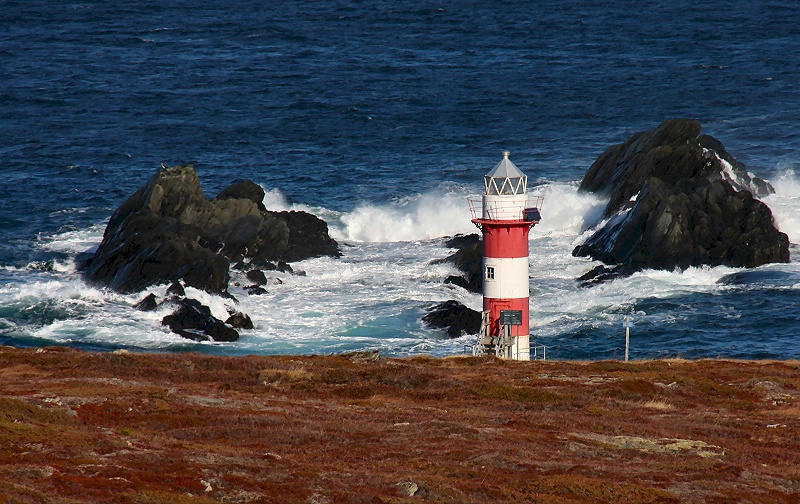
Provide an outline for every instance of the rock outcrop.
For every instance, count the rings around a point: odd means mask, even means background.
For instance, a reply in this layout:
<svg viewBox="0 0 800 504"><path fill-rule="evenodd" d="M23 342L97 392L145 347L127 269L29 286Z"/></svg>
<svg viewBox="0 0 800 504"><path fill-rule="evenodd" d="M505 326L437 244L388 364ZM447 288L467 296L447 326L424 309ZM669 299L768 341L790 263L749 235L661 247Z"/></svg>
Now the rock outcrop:
<svg viewBox="0 0 800 504"><path fill-rule="evenodd" d="M435 263L450 262L461 271L463 275L452 275L446 278L444 283L456 285L472 292L480 293L482 289L482 279L483 243L478 234L457 235L445 241L444 246L458 250L446 258L436 260ZM422 318L423 322L432 327L445 329L449 337L454 338L467 334L476 334L480 331L481 323L481 313L471 309L456 300L449 300L440 303L428 309L428 313Z"/></svg>
<svg viewBox="0 0 800 504"><path fill-rule="evenodd" d="M644 269L671 269L702 265L742 267L753 267L772 262L789 262L788 237L775 228L770 209L751 194L764 195L771 191L769 184L748 174L746 168L729 154L715 138L700 134L700 122L693 120L678 119L666 121L652 131L636 134L623 144L610 147L591 166L580 186L581 190L594 192L609 197L604 214L609 219L581 245L575 248L572 255L589 257L614 267L595 269L582 279L591 282Z"/></svg>
<svg viewBox="0 0 800 504"><path fill-rule="evenodd" d="M176 311L162 319L162 325L166 325L174 332L185 338L197 341L217 341L230 342L238 340L240 334L229 325L214 317L208 307L193 299L185 298L178 301L179 306Z"/></svg>
<svg viewBox="0 0 800 504"><path fill-rule="evenodd" d="M480 331L481 323L481 313L477 311L473 310L458 302L453 300L449 300L438 304L430 308L429 312L421 319L427 324L432 327L447 329L447 333L452 339L466 334L476 334Z"/></svg>
<svg viewBox="0 0 800 504"><path fill-rule="evenodd" d="M305 212L271 212L263 207L264 190L251 181L239 181L224 190L211 201L203 193L196 170L190 165L164 168L117 209L109 221L102 242L93 256L84 266L84 275L90 281L102 283L119 292L138 292L152 285L182 280L185 285L220 294L227 292L230 262L296 261L322 255L339 256L338 244L328 235L326 222Z"/></svg>
<svg viewBox="0 0 800 504"><path fill-rule="evenodd" d="M457 251L443 260L443 262L450 262L463 273L461 276L452 275L445 279L445 284L450 284L457 285L471 292L478 293L482 292L483 248L483 243L478 234L471 234L467 235L458 235L445 242L445 246L458 249Z"/></svg>

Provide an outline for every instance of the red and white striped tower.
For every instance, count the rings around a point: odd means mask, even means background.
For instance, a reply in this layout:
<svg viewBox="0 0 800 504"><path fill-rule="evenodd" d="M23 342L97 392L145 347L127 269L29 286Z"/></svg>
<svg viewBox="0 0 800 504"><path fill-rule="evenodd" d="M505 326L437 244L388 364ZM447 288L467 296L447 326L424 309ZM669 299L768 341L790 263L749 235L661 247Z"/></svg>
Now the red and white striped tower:
<svg viewBox="0 0 800 504"><path fill-rule="evenodd" d="M541 197L529 198L527 194L527 177L509 159L510 152L503 152L503 158L484 178L485 191L483 195L469 198L474 223L482 231L484 251L483 264L483 327L476 353L488 353L513 360L530 360L529 311L529 254L528 237L530 229L540 221Z"/></svg>

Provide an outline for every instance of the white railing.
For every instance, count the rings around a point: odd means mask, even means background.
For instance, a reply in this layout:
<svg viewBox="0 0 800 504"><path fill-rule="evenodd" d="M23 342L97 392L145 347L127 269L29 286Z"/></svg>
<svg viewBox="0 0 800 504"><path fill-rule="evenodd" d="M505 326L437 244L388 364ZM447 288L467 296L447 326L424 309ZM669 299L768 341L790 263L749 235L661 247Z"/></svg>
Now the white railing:
<svg viewBox="0 0 800 504"><path fill-rule="evenodd" d="M470 196L467 198L469 205L472 219L509 220L517 220L521 221L530 219L530 215L526 215L526 211L533 209L540 211L543 200L543 196L535 196L529 197L524 205L520 205L519 201L493 201L487 202L484 208L484 196Z"/></svg>
<svg viewBox="0 0 800 504"><path fill-rule="evenodd" d="M484 345L479 335L478 342L472 345L464 345L464 353L468 355L472 353L472 356L484 356L489 355L489 351L492 351L492 354L502 358L501 351L498 351L498 347L491 348ZM546 346L543 345L531 346L528 352L528 359L520 359L523 360L546 360Z"/></svg>

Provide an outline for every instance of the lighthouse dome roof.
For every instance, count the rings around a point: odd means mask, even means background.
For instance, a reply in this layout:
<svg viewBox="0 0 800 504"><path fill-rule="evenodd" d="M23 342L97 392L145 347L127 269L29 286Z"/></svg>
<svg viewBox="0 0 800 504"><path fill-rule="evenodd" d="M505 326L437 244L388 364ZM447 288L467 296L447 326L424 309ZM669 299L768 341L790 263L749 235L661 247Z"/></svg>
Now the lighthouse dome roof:
<svg viewBox="0 0 800 504"><path fill-rule="evenodd" d="M503 154L503 159L490 171L484 176L485 188L486 194L499 195L512 195L525 194L527 183L527 176L516 167L510 160L510 152L506 151Z"/></svg>

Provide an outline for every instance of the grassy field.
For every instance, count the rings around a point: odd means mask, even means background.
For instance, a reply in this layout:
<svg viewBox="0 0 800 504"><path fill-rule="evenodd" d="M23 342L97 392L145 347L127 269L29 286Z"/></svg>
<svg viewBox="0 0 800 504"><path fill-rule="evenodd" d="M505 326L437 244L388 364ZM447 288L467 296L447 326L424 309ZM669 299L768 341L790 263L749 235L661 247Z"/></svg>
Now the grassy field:
<svg viewBox="0 0 800 504"><path fill-rule="evenodd" d="M27 349L0 347L0 503L89 503L432 502L650 503L707 502L799 502L800 492L800 362L703 360L514 362L475 357L387 359L370 352L329 356L215 357L193 354L90 353L63 348Z"/></svg>

